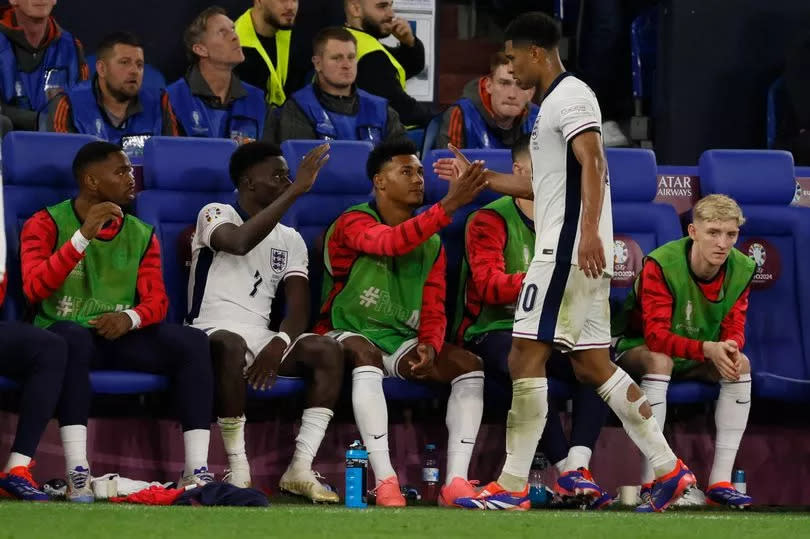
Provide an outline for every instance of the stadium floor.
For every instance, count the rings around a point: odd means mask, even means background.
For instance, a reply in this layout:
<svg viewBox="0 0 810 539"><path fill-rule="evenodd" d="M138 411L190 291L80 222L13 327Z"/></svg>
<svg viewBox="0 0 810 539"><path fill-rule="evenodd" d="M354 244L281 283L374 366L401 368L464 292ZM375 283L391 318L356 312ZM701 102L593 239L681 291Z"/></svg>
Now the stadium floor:
<svg viewBox="0 0 810 539"><path fill-rule="evenodd" d="M72 505L57 502L44 504L5 501L0 504L0 536L5 538L42 537L123 538L192 537L196 539L234 537L244 538L259 537L327 537L331 538L354 537L443 537L556 537L620 538L653 537L657 539L706 537L787 538L810 536L810 512L786 511L674 510L661 515L637 515L627 510L612 510L594 513L576 511L536 510L523 513L480 512L421 507L402 509L384 509L352 510L341 506L329 507L277 502L266 508L246 508L152 507L98 503L91 505Z"/></svg>

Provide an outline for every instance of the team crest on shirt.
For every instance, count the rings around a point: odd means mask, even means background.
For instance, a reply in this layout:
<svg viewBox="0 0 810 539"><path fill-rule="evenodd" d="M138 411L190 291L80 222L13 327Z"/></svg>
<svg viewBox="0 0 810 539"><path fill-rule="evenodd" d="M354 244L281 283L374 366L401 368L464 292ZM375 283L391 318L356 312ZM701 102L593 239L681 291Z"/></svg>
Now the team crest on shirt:
<svg viewBox="0 0 810 539"><path fill-rule="evenodd" d="M288 252L284 250L272 248L271 251L271 267L275 273L282 273L286 269L288 260Z"/></svg>
<svg viewBox="0 0 810 539"><path fill-rule="evenodd" d="M221 216L221 209L218 207L212 207L214 208L209 208L205 210L204 217L207 222L211 222L217 219Z"/></svg>

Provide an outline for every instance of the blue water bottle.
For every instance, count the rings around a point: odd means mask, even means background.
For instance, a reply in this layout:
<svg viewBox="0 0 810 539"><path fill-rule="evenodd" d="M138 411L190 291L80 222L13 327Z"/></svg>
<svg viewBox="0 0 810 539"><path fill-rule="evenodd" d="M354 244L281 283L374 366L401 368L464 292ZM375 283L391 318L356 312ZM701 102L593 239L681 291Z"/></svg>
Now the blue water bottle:
<svg viewBox="0 0 810 539"><path fill-rule="evenodd" d="M366 449L359 440L355 440L350 446L346 453L345 488L345 506L355 508L367 508L367 486L368 454Z"/></svg>
<svg viewBox="0 0 810 539"><path fill-rule="evenodd" d="M732 486L739 492L743 494L747 494L747 487L745 471L742 469L734 469L732 476Z"/></svg>

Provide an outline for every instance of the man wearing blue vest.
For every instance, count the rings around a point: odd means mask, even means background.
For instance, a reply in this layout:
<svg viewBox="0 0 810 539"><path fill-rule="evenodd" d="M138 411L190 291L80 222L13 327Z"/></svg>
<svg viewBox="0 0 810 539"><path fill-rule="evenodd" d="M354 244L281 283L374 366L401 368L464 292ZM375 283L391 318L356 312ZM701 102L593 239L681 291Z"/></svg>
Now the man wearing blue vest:
<svg viewBox="0 0 810 539"><path fill-rule="evenodd" d="M445 149L449 143L459 148L480 149L489 149L510 148L522 137L531 133L539 108L531 102L534 95L534 89L523 90L518 87L510 71L509 62L503 52L497 52L490 59L490 74L469 82L464 88L463 97L459 100L444 113L440 130L436 140L435 148Z"/></svg>
<svg viewBox="0 0 810 539"><path fill-rule="evenodd" d="M9 118L15 130L38 130L38 114L47 108L48 100L56 93L88 78L88 71L80 42L59 26L50 14L57 0L10 0L9 5L0 8L0 87L3 115Z"/></svg>
<svg viewBox="0 0 810 539"><path fill-rule="evenodd" d="M262 90L243 82L233 73L233 69L245 59L233 21L228 18L224 9L215 5L206 9L196 17L184 33L184 44L192 65L186 75L169 86L168 91L171 105L177 117L180 134L184 136L198 137L231 138L242 144L262 138L268 112Z"/></svg>
<svg viewBox="0 0 810 539"><path fill-rule="evenodd" d="M131 160L141 157L144 141L154 135L178 136L177 122L165 91L142 87L144 67L144 58L142 44L133 34L118 32L105 37L98 48L96 65L97 76L76 86L50 102L47 124L48 132L74 132L92 135L123 147Z"/></svg>
<svg viewBox="0 0 810 539"><path fill-rule="evenodd" d="M407 21L394 15L393 0L344 0L344 7L346 14L346 27L357 39L358 74L356 86L370 93L388 99L393 109L397 111L406 126L425 126L435 114L429 105L417 101L406 92L406 80L416 76L425 69L425 49L423 43L416 37ZM389 47L378 41L392 35L400 42L398 47Z"/></svg>
<svg viewBox="0 0 810 539"><path fill-rule="evenodd" d="M340 27L331 27L323 30L314 38L313 45L316 80L293 94L272 121L274 126L269 130L269 137L278 143L288 139L355 140L367 140L376 145L383 140L404 136L405 132L398 115L388 104L386 99L368 93L355 87L357 71L357 41L349 31Z"/></svg>

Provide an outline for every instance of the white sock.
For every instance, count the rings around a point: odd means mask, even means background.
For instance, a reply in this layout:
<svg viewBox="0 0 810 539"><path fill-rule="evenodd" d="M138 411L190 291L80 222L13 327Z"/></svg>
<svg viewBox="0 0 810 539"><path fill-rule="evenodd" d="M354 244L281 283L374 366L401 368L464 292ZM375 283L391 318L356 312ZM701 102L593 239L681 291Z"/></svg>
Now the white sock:
<svg viewBox="0 0 810 539"><path fill-rule="evenodd" d="M219 427L228 461L229 469L236 472L250 474L249 465L246 454L245 443L245 429L246 417L243 415L239 417L223 417L217 418L217 423Z"/></svg>
<svg viewBox="0 0 810 539"><path fill-rule="evenodd" d="M627 392L630 387L635 385L631 378L621 368L617 368L613 375L601 386L596 391L620 419L626 432L636 445L652 464L656 478L671 472L675 467L677 459L667 443L657 422L652 414L649 418L644 418L639 411L641 406L647 401L647 397L639 390L641 396L638 400L631 402L628 398Z"/></svg>
<svg viewBox="0 0 810 539"><path fill-rule="evenodd" d="M312 463L324 437L326 429L334 414L332 410L322 407L314 407L303 410L301 427L296 438L296 449L290 467L309 471L312 467Z"/></svg>
<svg viewBox="0 0 810 539"><path fill-rule="evenodd" d="M708 483L710 486L720 482L730 482L732 470L743 434L746 427L750 409L751 395L751 374L742 374L737 382L720 381L720 391L715 411L716 435L716 446L714 460Z"/></svg>
<svg viewBox="0 0 810 539"><path fill-rule="evenodd" d="M565 467L564 471L578 470L580 468L584 468L588 469L593 450L585 446L574 446L569 449L568 457L565 461Z"/></svg>
<svg viewBox="0 0 810 539"><path fill-rule="evenodd" d="M566 463L567 459L563 459L555 463L554 464L554 465L557 470L560 474L564 473L566 470Z"/></svg>
<svg viewBox="0 0 810 539"><path fill-rule="evenodd" d="M506 425L506 458L502 472L497 481L504 488L509 491L520 491L525 487L535 452L546 422L548 410L547 394L548 390L547 378L543 377L517 379L513 381L513 392L511 408L508 413Z"/></svg>
<svg viewBox="0 0 810 539"><path fill-rule="evenodd" d="M387 406L382 386L383 372L379 368L368 366L355 368L352 372L352 402L355 420L357 426L368 452L369 462L375 475L376 484L396 474L392 466L390 460L388 440L388 421Z"/></svg>
<svg viewBox="0 0 810 539"><path fill-rule="evenodd" d="M66 467L69 472L80 466L89 469L86 450L87 444L87 427L84 425L68 425L60 428L60 435L63 447L65 457Z"/></svg>
<svg viewBox="0 0 810 539"><path fill-rule="evenodd" d="M185 466L184 475L187 476L193 475L202 468L208 468L207 460L210 436L210 431L206 429L194 429L183 432L185 453Z"/></svg>
<svg viewBox="0 0 810 539"><path fill-rule="evenodd" d="M4 474L8 472L13 468L21 466L26 467L29 465L32 459L28 456L20 454L21 453L11 452L5 468L3 470Z"/></svg>
<svg viewBox="0 0 810 539"><path fill-rule="evenodd" d="M484 371L474 371L455 378L451 383L451 391L448 401L446 415L446 424L448 431L447 472L445 484L449 485L455 477L466 479L475 442L481 422L483 411Z"/></svg>
<svg viewBox="0 0 810 539"><path fill-rule="evenodd" d="M647 400L651 407L653 415L662 431L664 427L666 418L667 402L666 397L671 377L667 375L657 374L650 374L642 377L641 388L647 396ZM655 477L652 467L646 458L642 456L642 483L645 484L651 483Z"/></svg>

